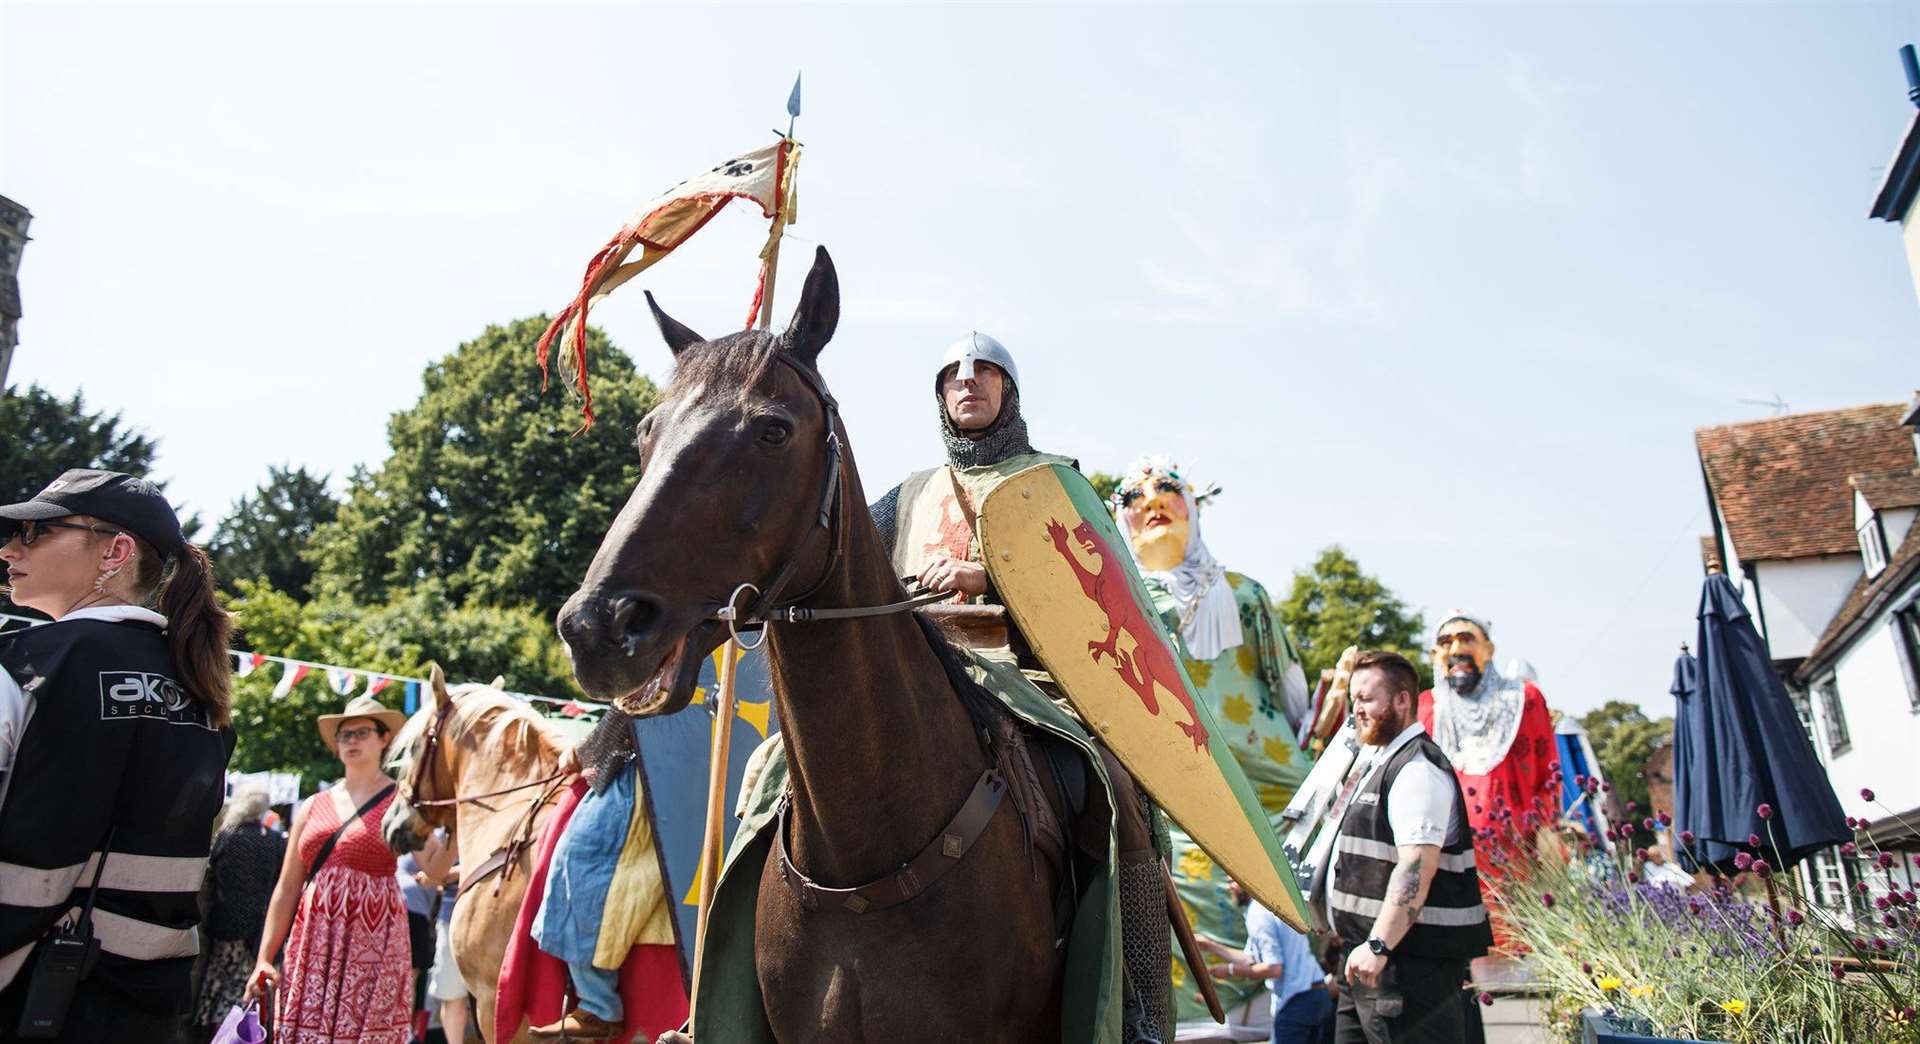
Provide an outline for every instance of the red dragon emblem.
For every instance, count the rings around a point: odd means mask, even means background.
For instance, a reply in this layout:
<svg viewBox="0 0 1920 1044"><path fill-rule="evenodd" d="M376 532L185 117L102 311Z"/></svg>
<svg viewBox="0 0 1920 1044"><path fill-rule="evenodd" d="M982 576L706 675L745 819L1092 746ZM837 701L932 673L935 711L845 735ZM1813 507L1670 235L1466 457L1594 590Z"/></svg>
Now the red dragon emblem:
<svg viewBox="0 0 1920 1044"><path fill-rule="evenodd" d="M1159 702L1154 691L1156 684L1171 694L1185 707L1189 721L1176 723L1200 750L1206 747L1209 738L1182 683L1171 654L1141 610L1121 570L1112 565L1117 560L1110 545L1084 520L1072 532L1089 554L1101 561L1100 571L1091 573L1082 565L1070 545L1068 530L1055 518L1047 524L1047 534L1073 570L1086 597L1097 604L1106 616L1108 631L1105 640L1088 642L1088 650L1096 664L1104 653L1114 658L1116 674L1136 693L1149 714L1159 716ZM1132 654L1118 648L1118 638L1123 632L1133 639L1136 648Z"/></svg>

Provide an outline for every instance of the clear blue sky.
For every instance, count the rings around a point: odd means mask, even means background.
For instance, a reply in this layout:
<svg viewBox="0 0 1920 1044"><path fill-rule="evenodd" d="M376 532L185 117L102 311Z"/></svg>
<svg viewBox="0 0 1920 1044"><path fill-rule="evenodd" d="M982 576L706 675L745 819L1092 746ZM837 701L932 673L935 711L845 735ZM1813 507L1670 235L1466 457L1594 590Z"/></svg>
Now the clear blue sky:
<svg viewBox="0 0 1920 1044"><path fill-rule="evenodd" d="M86 394L158 436L172 491L211 520L281 461L335 474L382 459L385 417L416 398L422 367L489 324L556 308L570 296L586 259L640 201L685 176L769 139L796 67L807 71L798 247L825 242L839 263L845 311L824 370L843 403L869 491L938 458L927 383L942 345L978 326L1017 352L1036 444L1112 471L1140 452L1170 452L1228 491L1205 521L1217 557L1277 590L1324 545L1341 543L1433 621L1456 603L1492 616L1501 655L1534 661L1551 703L1576 712L1617 697L1665 714L1671 658L1694 627L1705 504L1690 435L1694 427L1768 415L1736 400L1782 396L1799 410L1908 398L1920 316L1895 229L1864 214L1911 115L1895 48L1920 36L1915 5L1094 7L420 8L241 6L112 8L11 3L0 9L0 190L37 214L21 277L26 314L12 379ZM745 314L763 222L732 212L643 280L688 324L720 332ZM635 285L594 316L649 374L668 366ZM781 283L783 320L800 281Z"/></svg>

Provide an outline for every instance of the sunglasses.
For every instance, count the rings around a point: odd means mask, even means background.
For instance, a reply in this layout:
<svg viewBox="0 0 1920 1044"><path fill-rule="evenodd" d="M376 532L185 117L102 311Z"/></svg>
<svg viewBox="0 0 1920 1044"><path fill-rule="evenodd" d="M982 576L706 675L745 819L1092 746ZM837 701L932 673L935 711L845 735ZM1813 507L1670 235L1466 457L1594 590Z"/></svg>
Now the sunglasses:
<svg viewBox="0 0 1920 1044"><path fill-rule="evenodd" d="M1146 495L1146 491L1138 487L1122 490L1117 496L1122 507L1130 507ZM1153 485L1154 491L1158 493L1178 494L1182 493L1182 486L1176 481L1169 479L1159 479Z"/></svg>
<svg viewBox="0 0 1920 1044"><path fill-rule="evenodd" d="M23 547L32 547L49 529L65 529L82 530L98 534L124 535L124 531L83 524L38 520L29 520L18 523L9 535L9 539L17 537Z"/></svg>
<svg viewBox="0 0 1920 1044"><path fill-rule="evenodd" d="M382 734L382 730L375 727L355 727L357 728L339 730L336 734L336 742L341 743L356 742L370 740Z"/></svg>

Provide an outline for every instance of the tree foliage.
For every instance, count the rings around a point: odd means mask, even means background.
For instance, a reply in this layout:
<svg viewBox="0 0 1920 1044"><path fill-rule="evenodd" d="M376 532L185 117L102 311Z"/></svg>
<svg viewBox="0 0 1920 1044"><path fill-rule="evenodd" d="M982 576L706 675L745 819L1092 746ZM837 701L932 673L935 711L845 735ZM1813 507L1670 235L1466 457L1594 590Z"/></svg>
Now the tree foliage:
<svg viewBox="0 0 1920 1044"><path fill-rule="evenodd" d="M1099 496L1103 503L1110 502L1112 497L1117 490L1121 480L1121 476L1101 471L1086 472L1087 478Z"/></svg>
<svg viewBox="0 0 1920 1044"><path fill-rule="evenodd" d="M424 583L384 603L367 606L333 593L303 602L260 579L241 580L229 607L237 613L237 647L298 659L352 666L406 677L425 678L428 662L439 662L452 682L485 681L504 675L506 689L559 697L576 695L568 663L548 618L527 608L454 606L436 584ZM239 771L281 770L301 772L309 781L339 776L339 763L320 741L313 719L319 714L335 712L348 699L332 692L321 675L309 675L278 701L270 696L284 668L270 664L236 681L233 712L238 741L232 767ZM378 698L397 709L401 707L401 689L387 688Z"/></svg>
<svg viewBox="0 0 1920 1044"><path fill-rule="evenodd" d="M1295 572L1290 595L1276 607L1295 639L1309 679L1317 679L1322 668L1331 668L1347 646L1394 651L1407 656L1417 666L1423 687L1431 684L1431 669L1424 647L1424 621L1420 613L1409 613L1407 606L1376 578L1363 572L1357 562L1336 544L1321 551L1310 568Z"/></svg>
<svg viewBox="0 0 1920 1044"><path fill-rule="evenodd" d="M656 399L656 389L597 329L588 332L597 423L581 434L579 409L555 384L544 391L533 353L547 318L533 317L487 330L426 370L422 398L389 421L390 456L377 470L356 469L337 519L319 528L311 544L317 590L376 605L429 580L455 605L529 606L549 620L576 587L608 526L638 477L632 430Z"/></svg>
<svg viewBox="0 0 1920 1044"><path fill-rule="evenodd" d="M89 410L81 391L65 400L35 384L22 391L9 389L0 394L0 503L15 503L31 497L62 472L74 468L97 468L148 477L157 451L156 442L124 423L120 414Z"/></svg>
<svg viewBox="0 0 1920 1044"><path fill-rule="evenodd" d="M217 526L209 550L216 562L216 573L230 592L241 579L263 579L276 589L301 599L307 598L314 569L303 553L318 527L335 519L340 504L327 488L327 477L310 474L304 467L270 467L268 480L253 492L242 496Z"/></svg>
<svg viewBox="0 0 1920 1044"><path fill-rule="evenodd" d="M1604 774L1621 806L1633 801L1639 811L1630 817L1636 824L1650 813L1649 785L1644 775L1644 766L1657 748L1673 736L1673 718L1649 719L1637 704L1614 699L1580 718ZM1639 845L1652 844L1652 836L1636 827Z"/></svg>

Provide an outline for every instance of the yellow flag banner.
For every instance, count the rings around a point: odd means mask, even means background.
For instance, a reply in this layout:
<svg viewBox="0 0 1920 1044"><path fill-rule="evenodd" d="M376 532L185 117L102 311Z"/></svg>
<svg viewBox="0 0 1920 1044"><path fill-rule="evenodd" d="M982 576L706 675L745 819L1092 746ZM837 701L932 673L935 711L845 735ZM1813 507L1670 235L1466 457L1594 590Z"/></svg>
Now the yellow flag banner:
<svg viewBox="0 0 1920 1044"><path fill-rule="evenodd" d="M774 221L774 237L791 216L784 211L792 198L791 175L801 147L785 137L769 146L726 160L703 173L683 181L644 205L589 261L578 293L556 316L538 342L538 361L545 373L553 341L561 340L572 382L583 398L586 425L590 427L593 417L586 359L586 321L589 310L613 291L684 243L733 199L747 199L759 205L764 216ZM629 260L638 248L639 258Z"/></svg>

